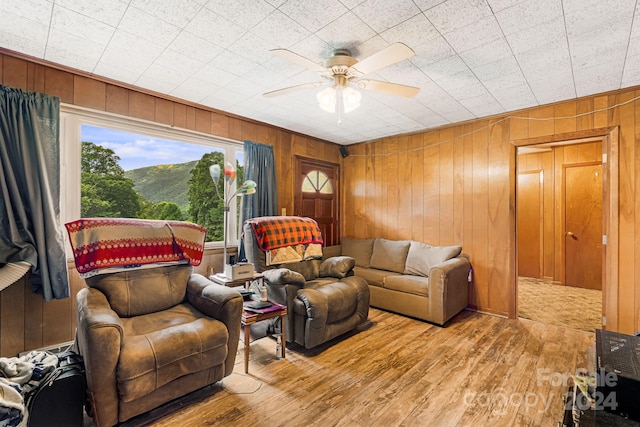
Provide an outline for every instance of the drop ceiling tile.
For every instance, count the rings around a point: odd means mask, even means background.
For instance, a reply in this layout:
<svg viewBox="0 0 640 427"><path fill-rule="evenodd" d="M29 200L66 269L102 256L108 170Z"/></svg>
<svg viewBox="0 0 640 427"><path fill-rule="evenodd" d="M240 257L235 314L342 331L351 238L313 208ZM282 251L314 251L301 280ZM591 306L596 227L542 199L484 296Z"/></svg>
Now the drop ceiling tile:
<svg viewBox="0 0 640 427"><path fill-rule="evenodd" d="M451 92L468 86L477 85L479 82L473 73L469 70L461 72L436 80L436 83L444 90L451 94Z"/></svg>
<svg viewBox="0 0 640 427"><path fill-rule="evenodd" d="M637 25L633 25L631 31L630 36L632 39L639 38L640 36L640 25L636 24L640 21L640 3L636 3L636 8L634 13L633 22Z"/></svg>
<svg viewBox="0 0 640 427"><path fill-rule="evenodd" d="M110 42L107 46L96 69L96 74L101 66L109 68L111 66L133 72L135 79L144 72L149 65L151 65L164 49L163 47L121 30L116 30Z"/></svg>
<svg viewBox="0 0 640 427"><path fill-rule="evenodd" d="M316 35L314 34L291 46L290 50L318 64L322 64L322 62L333 54L334 48L322 39ZM343 44L340 48L346 47Z"/></svg>
<svg viewBox="0 0 640 427"><path fill-rule="evenodd" d="M493 15L474 22L464 27L460 28L448 33L444 36L451 46L459 53L476 48L490 42L503 37L502 33L498 24Z"/></svg>
<svg viewBox="0 0 640 427"><path fill-rule="evenodd" d="M516 73L520 73L520 67L514 56L512 56L495 62L478 67L472 67L471 69L478 79L482 81L496 78Z"/></svg>
<svg viewBox="0 0 640 427"><path fill-rule="evenodd" d="M387 0L368 0L353 9L353 12L378 33L380 33L394 26L399 24L416 15L421 12L412 0L397 0L390 2Z"/></svg>
<svg viewBox="0 0 640 427"><path fill-rule="evenodd" d="M577 97L576 96L576 91L572 79L572 75L569 73L565 75L551 75L545 78L538 80L529 80L529 85L540 105L547 104Z"/></svg>
<svg viewBox="0 0 640 427"><path fill-rule="evenodd" d="M475 97L488 94L488 92L484 85L481 82L472 80L469 84L451 89L446 89L449 95L460 102L464 99L469 98Z"/></svg>
<svg viewBox="0 0 640 427"><path fill-rule="evenodd" d="M10 23L9 19L14 18L22 17L34 22L46 25L50 23L53 7L54 7L53 2L49 1L31 0L14 1L8 0L2 0L0 3L0 14L3 18L3 25Z"/></svg>
<svg viewBox="0 0 640 427"><path fill-rule="evenodd" d="M640 56L637 55L627 59L622 78L622 82L621 87L627 87L632 86L640 84Z"/></svg>
<svg viewBox="0 0 640 427"><path fill-rule="evenodd" d="M355 55L356 59L360 61L372 55L389 46L389 43L385 41L381 36L375 36L370 39L358 45L351 53Z"/></svg>
<svg viewBox="0 0 640 427"><path fill-rule="evenodd" d="M589 33L593 27L626 28L627 31L631 28L632 18L635 8L634 2L626 1L613 1L609 0L597 1L584 1L568 0L563 3L565 14L565 19L568 35Z"/></svg>
<svg viewBox="0 0 640 427"><path fill-rule="evenodd" d="M425 11L440 4L448 0L415 0L416 5L423 11Z"/></svg>
<svg viewBox="0 0 640 427"><path fill-rule="evenodd" d="M448 42L442 37L440 36L414 48L415 56L409 60L419 68L423 68L427 66L447 59L455 56L455 52Z"/></svg>
<svg viewBox="0 0 640 427"><path fill-rule="evenodd" d="M327 0L320 2L309 2L305 0L289 0L278 8L279 10L311 32L315 32L326 26L341 16L348 12L348 9L341 4L338 0Z"/></svg>
<svg viewBox="0 0 640 427"><path fill-rule="evenodd" d="M43 24L36 22L10 12L3 11L3 22L0 28L0 46L8 47L12 50L41 58L44 56L48 32L48 27ZM29 31L24 31L25 28L29 28Z"/></svg>
<svg viewBox="0 0 640 427"><path fill-rule="evenodd" d="M49 61L66 64L71 67L86 71L92 72L105 49L105 45L88 41L82 37L52 28L49 33L48 41L44 58Z"/></svg>
<svg viewBox="0 0 640 427"><path fill-rule="evenodd" d="M436 82L441 79L448 78L456 74L463 72L471 73L468 67L460 57L456 55L435 63L420 68L425 72L425 74Z"/></svg>
<svg viewBox="0 0 640 427"><path fill-rule="evenodd" d="M55 0L56 7L61 7L72 10L86 16L91 17L99 21L112 26L117 26L122 19L127 9L129 2L127 1L113 0L96 0L88 1L66 0Z"/></svg>
<svg viewBox="0 0 640 427"><path fill-rule="evenodd" d="M94 19L65 8L55 7L51 19L51 28L62 32L80 37L94 43L104 46L108 43L116 28L103 23Z"/></svg>
<svg viewBox="0 0 640 427"><path fill-rule="evenodd" d="M197 2L192 0L169 1L163 0L131 0L130 6L137 8L151 15L175 26L180 28L184 28L203 6Z"/></svg>
<svg viewBox="0 0 640 427"><path fill-rule="evenodd" d="M181 76L173 70L169 70L156 64L150 67L143 75L136 80L135 84L161 93L168 93L172 91L184 81L184 76ZM166 69L166 73L161 72Z"/></svg>
<svg viewBox="0 0 640 427"><path fill-rule="evenodd" d="M287 1L285 0L265 0L274 7L276 8L279 7Z"/></svg>
<svg viewBox="0 0 640 427"><path fill-rule="evenodd" d="M133 84L139 77L144 70L139 67L129 67L125 68L120 65L115 65L111 63L101 60L95 68L94 73L123 83Z"/></svg>
<svg viewBox="0 0 640 427"><path fill-rule="evenodd" d="M550 43L543 46L532 49L516 54L516 58L525 76L529 79L537 79L540 75L544 75L555 70L571 70L571 62L568 48L565 43L559 43Z"/></svg>
<svg viewBox="0 0 640 427"><path fill-rule="evenodd" d="M217 0L209 0L205 7L237 25L249 30L265 19L275 10L274 6L262 0L227 0L223 1Z"/></svg>
<svg viewBox="0 0 640 427"><path fill-rule="evenodd" d="M472 68L495 62L513 56L512 52L508 44L504 38L500 38L488 43L487 43L473 49L460 53L460 56L468 66Z"/></svg>
<svg viewBox="0 0 640 427"><path fill-rule="evenodd" d="M496 13L502 10L516 5L523 2L524 1L531 1L529 0L487 0L488 3L494 13Z"/></svg>
<svg viewBox="0 0 640 427"><path fill-rule="evenodd" d="M438 32L432 24L428 20L424 14L420 13L409 19L387 30L380 34L388 43L402 42L412 48L428 42L428 41L440 36Z"/></svg>
<svg viewBox="0 0 640 427"><path fill-rule="evenodd" d="M512 50L515 54L547 45L551 43L566 43L566 38L564 18L558 18L526 30L510 34L506 38Z"/></svg>
<svg viewBox="0 0 640 427"><path fill-rule="evenodd" d="M209 63L193 74L194 77L202 81L213 83L218 86L224 86L234 81L238 77L234 75L217 67L215 63Z"/></svg>
<svg viewBox="0 0 640 427"><path fill-rule="evenodd" d="M627 57L631 57L640 55L640 38L633 38L629 40L629 42L627 52Z"/></svg>
<svg viewBox="0 0 640 427"><path fill-rule="evenodd" d="M205 65L205 62L183 54L182 52L175 51L170 49L166 49L157 58L154 63L172 71L179 73L185 79L192 75Z"/></svg>
<svg viewBox="0 0 640 427"><path fill-rule="evenodd" d="M521 85L502 88L492 92L493 97L499 102L506 111L511 111L538 105L537 101L528 84L521 84Z"/></svg>
<svg viewBox="0 0 640 427"><path fill-rule="evenodd" d="M443 118L447 120L451 123L455 123L470 120L477 117L467 109L461 105L461 109L455 111L451 111L442 113Z"/></svg>
<svg viewBox="0 0 640 427"><path fill-rule="evenodd" d="M263 64L273 59L274 55L268 51L277 47L278 47L251 33L247 32L229 47L229 49L243 57L259 64Z"/></svg>
<svg viewBox="0 0 640 427"><path fill-rule="evenodd" d="M440 33L446 34L466 26L487 17L491 16L492 12L485 0L449 0L423 12Z"/></svg>
<svg viewBox="0 0 640 427"><path fill-rule="evenodd" d="M123 30L149 41L162 45L166 45L172 41L179 33L180 29L174 25L165 22L141 10L134 7L129 7L119 24L118 29Z"/></svg>
<svg viewBox="0 0 640 427"><path fill-rule="evenodd" d="M239 55L232 51L224 50L214 59L219 68L237 76L242 76L258 66L258 64Z"/></svg>
<svg viewBox="0 0 640 427"><path fill-rule="evenodd" d="M203 8L191 21L184 29L190 33L206 40L218 46L226 48L235 42L246 33L245 29L208 9Z"/></svg>
<svg viewBox="0 0 640 427"><path fill-rule="evenodd" d="M487 116L504 112L504 108L489 94L468 98L467 98L460 101L461 104L477 117Z"/></svg>
<svg viewBox="0 0 640 427"><path fill-rule="evenodd" d="M531 28L536 27L546 22L563 17L562 3L561 0L530 0L519 3L496 13L496 17L505 35L516 33Z"/></svg>
<svg viewBox="0 0 640 427"><path fill-rule="evenodd" d="M376 35L374 31L352 12L348 12L318 31L316 35L321 39L334 48L353 48Z"/></svg>
<svg viewBox="0 0 640 427"><path fill-rule="evenodd" d="M276 10L264 20L255 26L253 30L254 34L262 38L275 47L283 48L287 48L302 40L310 35L309 31L278 10Z"/></svg>
<svg viewBox="0 0 640 427"><path fill-rule="evenodd" d="M261 87L254 83L242 78L237 78L237 79L228 84L224 86L226 90L231 90L244 96L249 97L257 96L261 96Z"/></svg>
<svg viewBox="0 0 640 427"><path fill-rule="evenodd" d="M619 88L622 80L623 71L621 66L613 66L607 63L601 63L597 65L586 69L575 70L575 83L577 96L585 96L610 90Z"/></svg>
<svg viewBox="0 0 640 427"><path fill-rule="evenodd" d="M490 93L504 89L517 86L526 85L527 82L522 73L519 69L517 71L511 74L503 75L499 77L486 80L481 81Z"/></svg>
<svg viewBox="0 0 640 427"><path fill-rule="evenodd" d="M222 52L223 48L220 47L202 38L188 32L183 31L176 37L168 47L168 50L178 52L187 57L205 63L209 62Z"/></svg>

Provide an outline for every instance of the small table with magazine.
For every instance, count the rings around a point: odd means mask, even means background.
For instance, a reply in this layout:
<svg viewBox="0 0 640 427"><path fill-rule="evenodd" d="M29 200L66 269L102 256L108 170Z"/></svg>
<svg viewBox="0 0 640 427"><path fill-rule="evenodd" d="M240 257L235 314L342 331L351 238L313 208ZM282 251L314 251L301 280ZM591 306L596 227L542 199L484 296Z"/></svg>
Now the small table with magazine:
<svg viewBox="0 0 640 427"><path fill-rule="evenodd" d="M244 328L244 363L245 373L248 373L249 365L250 339L250 331L251 325L260 321L272 319L277 317L281 317L281 337L282 353L281 357L285 359L286 347L286 340L285 319L284 317L287 313L287 307L283 305L272 303L267 307L261 308L252 308L250 305L256 301L247 301L244 305L244 310L242 316L241 323Z"/></svg>

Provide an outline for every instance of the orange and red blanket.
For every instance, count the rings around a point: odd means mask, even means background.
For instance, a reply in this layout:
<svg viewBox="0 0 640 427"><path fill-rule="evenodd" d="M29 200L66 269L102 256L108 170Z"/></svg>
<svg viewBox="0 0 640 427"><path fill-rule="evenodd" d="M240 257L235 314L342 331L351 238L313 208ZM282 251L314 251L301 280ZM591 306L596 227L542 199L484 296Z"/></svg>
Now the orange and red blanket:
<svg viewBox="0 0 640 427"><path fill-rule="evenodd" d="M275 216L271 217L260 217L251 219L247 221L251 226L256 237L258 245L262 251L266 251L287 246L292 246L304 244L323 244L323 240L320 229L316 221L310 218L293 216Z"/></svg>
<svg viewBox="0 0 640 427"><path fill-rule="evenodd" d="M196 224L179 221L130 219L124 218L83 218L66 224L77 270L82 277L114 271L114 267L133 268L152 264L187 263L196 266L200 264L204 248L206 229Z"/></svg>

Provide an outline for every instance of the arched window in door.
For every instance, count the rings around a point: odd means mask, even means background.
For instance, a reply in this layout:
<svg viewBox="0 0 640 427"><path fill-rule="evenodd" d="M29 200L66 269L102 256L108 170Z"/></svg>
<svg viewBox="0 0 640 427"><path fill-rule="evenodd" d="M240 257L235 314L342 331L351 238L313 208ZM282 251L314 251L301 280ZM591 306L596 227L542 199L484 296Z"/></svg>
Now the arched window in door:
<svg viewBox="0 0 640 427"><path fill-rule="evenodd" d="M333 187L331 181L325 172L315 170L311 170L305 177L302 184L302 192L318 192L322 194L333 194Z"/></svg>

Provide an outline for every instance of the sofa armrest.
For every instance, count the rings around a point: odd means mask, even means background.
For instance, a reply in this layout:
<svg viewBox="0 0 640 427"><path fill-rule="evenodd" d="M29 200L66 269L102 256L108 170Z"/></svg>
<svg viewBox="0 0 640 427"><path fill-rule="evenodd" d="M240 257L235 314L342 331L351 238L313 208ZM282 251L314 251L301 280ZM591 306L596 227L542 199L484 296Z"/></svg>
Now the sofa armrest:
<svg viewBox="0 0 640 427"><path fill-rule="evenodd" d="M319 267L319 273L320 277L331 277L341 279L351 274L355 264L355 258L344 256L335 256L323 260Z"/></svg>
<svg viewBox="0 0 640 427"><path fill-rule="evenodd" d="M465 308L468 304L468 275L470 268L470 264L467 258L463 256L459 256L448 260L431 268L429 272L429 299L430 311L434 317L434 322L442 325L456 314Z"/></svg>
<svg viewBox="0 0 640 427"><path fill-rule="evenodd" d="M228 331L229 337L227 358L225 362L225 371L224 376L228 375L233 371L240 333L240 326L243 309L243 299L239 292L235 290L222 285L216 284L203 276L199 274L192 274L189 279L187 287L187 301L199 311L224 323Z"/></svg>
<svg viewBox="0 0 640 427"><path fill-rule="evenodd" d="M89 288L82 288L77 295L77 332L76 339L78 349L84 360L88 390L92 391L88 397L95 421L97 425L114 425L118 423L118 403L119 399L116 378L117 365L120 355L120 350L123 344L123 328L119 317L111 308L105 295L97 289ZM93 396L99 396L100 405L96 405L96 400Z"/></svg>
<svg viewBox="0 0 640 427"><path fill-rule="evenodd" d="M295 306L294 310L299 309L303 310L306 314L306 332L304 336L305 341L304 345L307 349L323 343L328 315L328 299L326 295L315 289L302 289L297 293ZM300 303L302 306L300 309Z"/></svg>
<svg viewBox="0 0 640 427"><path fill-rule="evenodd" d="M300 287L304 287L306 281L304 277L301 273L296 272L286 268L279 268L275 269L267 270L262 273L266 282L270 285L294 285Z"/></svg>

